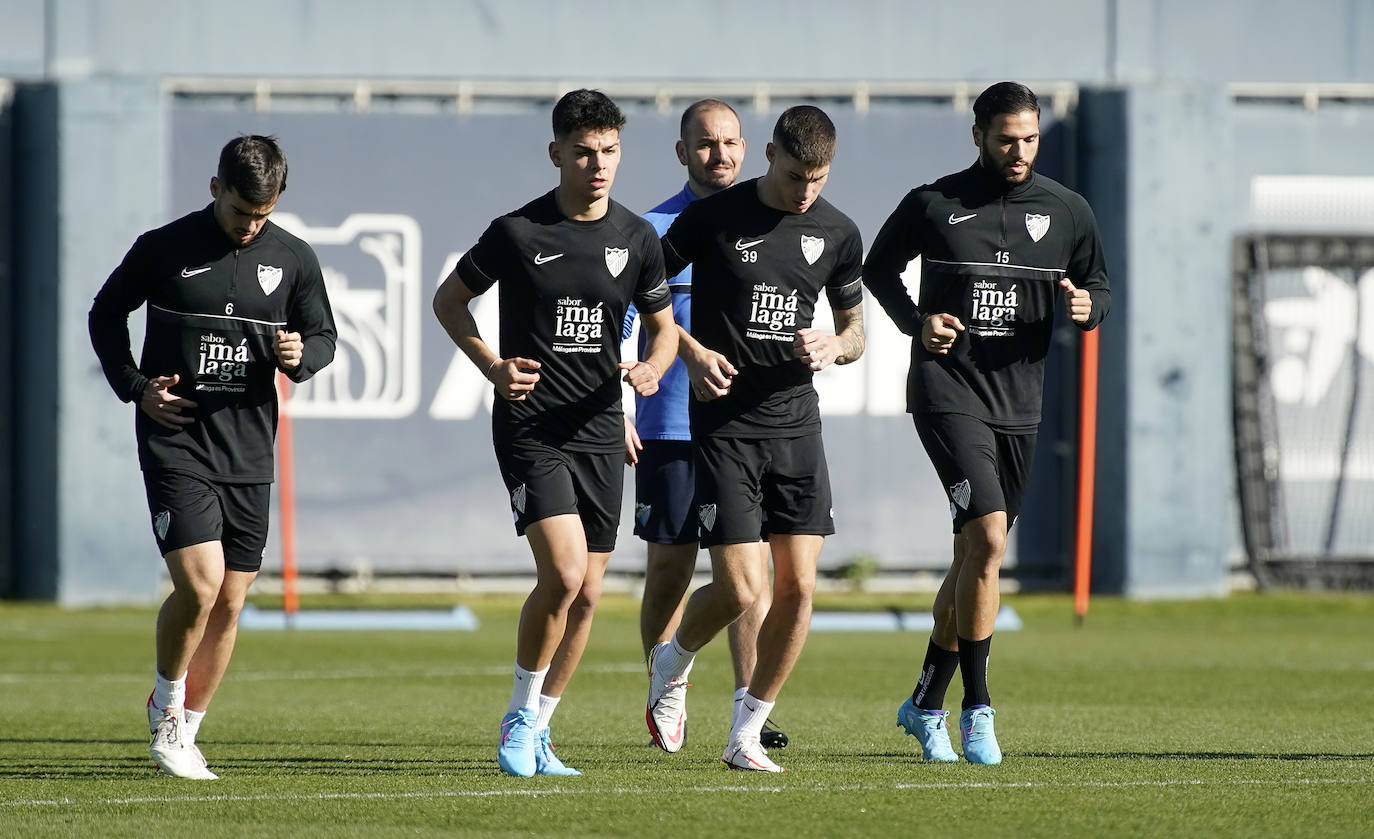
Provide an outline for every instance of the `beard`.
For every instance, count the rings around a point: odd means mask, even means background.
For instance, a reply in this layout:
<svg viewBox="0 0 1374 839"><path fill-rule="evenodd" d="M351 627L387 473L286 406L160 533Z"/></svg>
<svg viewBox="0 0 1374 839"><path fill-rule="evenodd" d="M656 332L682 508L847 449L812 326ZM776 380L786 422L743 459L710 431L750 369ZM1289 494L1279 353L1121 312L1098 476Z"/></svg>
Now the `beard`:
<svg viewBox="0 0 1374 839"><path fill-rule="evenodd" d="M992 153L985 149L980 149L979 163L988 174L1008 186L1015 186L1027 182L1034 170L1034 160L1024 162L1026 166L1024 173L1016 174L1010 167L1017 161L1007 161L1000 163L995 163Z"/></svg>

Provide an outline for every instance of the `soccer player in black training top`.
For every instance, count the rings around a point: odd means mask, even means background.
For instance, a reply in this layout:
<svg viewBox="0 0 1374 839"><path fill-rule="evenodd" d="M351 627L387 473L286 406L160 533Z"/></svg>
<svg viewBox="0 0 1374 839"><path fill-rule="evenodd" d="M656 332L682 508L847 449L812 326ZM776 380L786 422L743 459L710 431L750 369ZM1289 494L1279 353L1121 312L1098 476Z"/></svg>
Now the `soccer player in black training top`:
<svg viewBox="0 0 1374 839"><path fill-rule="evenodd" d="M305 381L334 358L336 332L318 260L308 245L267 220L286 186L287 162L274 137L242 136L224 146L210 188L212 204L139 238L96 296L88 321L92 342L109 383L123 401L138 403L135 430L153 529L174 586L156 621L156 684L147 704L152 756L163 772L177 777L215 779L194 741L201 722L230 660L245 596L260 567L267 538L277 416L276 374L279 369L296 382ZM141 363L133 363L127 315L147 303L147 320Z"/></svg>
<svg viewBox="0 0 1374 839"><path fill-rule="evenodd" d="M1039 143L1039 106L1033 91L1021 84L1003 81L988 88L975 100L972 134L979 158L971 167L909 192L879 231L864 265L864 282L902 332L913 337L907 402L920 438L947 492L953 517L954 559L934 602L935 626L915 691L898 709L898 724L919 740L926 760L955 761L943 710L944 694L956 668L962 672L964 692L960 729L965 759L982 765L1000 762L986 675L991 637L999 604L999 569L1032 463L1042 399L1044 360L1050 345L1056 299L1062 296L1069 318L1084 331L1094 328L1109 312L1110 295L1100 239L1092 211L1082 197L1033 170ZM912 302L899 275L918 254L922 257L919 301Z"/></svg>
<svg viewBox="0 0 1374 839"><path fill-rule="evenodd" d="M680 355L687 365L692 392L691 433L696 445L696 498L702 545L710 550L714 580L691 595L675 636L652 649L646 720L655 742L669 753L680 749L685 732L687 676L698 649L752 606L769 580L758 560L759 533L767 533L775 569L774 600L760 630L755 668L722 759L734 769L782 772L760 744L760 730L804 644L809 626L816 564L825 536L835 531L813 374L831 364L858 360L866 344L862 318L861 239L855 224L820 196L834 156L836 129L820 108L798 105L781 114L766 150L768 173L687 205L662 238L667 273L672 277L692 263L691 335L680 334ZM823 288L833 311L838 336L812 329L814 309Z"/></svg>
<svg viewBox="0 0 1374 839"><path fill-rule="evenodd" d="M601 92L583 89L568 93L555 105L549 156L560 173L558 187L513 212L494 220L441 286L433 302L436 316L460 349L490 378L499 397L493 407L493 442L519 534L527 537L535 560L537 581L523 608L518 634L513 694L501 727L498 764L515 776L581 774L561 763L552 750L548 723L584 651L606 564L614 547L622 498L624 433L620 376L641 396L651 395L676 353L677 341L660 249L652 226L608 197L620 158L620 130L626 121L617 106ZM471 300L500 281L500 356L482 340L468 306ZM644 362L620 362L620 326L632 299L650 336Z"/></svg>
<svg viewBox="0 0 1374 839"><path fill-rule="evenodd" d="M646 658L654 645L670 639L677 628L695 568L701 534L695 506L694 448L690 437L690 385L685 364L678 360L665 373L657 395L636 400L635 423L626 422L626 461L635 467L635 534L648 543L640 623L641 638ZM683 208L694 201L732 186L741 172L746 146L738 116L730 105L718 99L704 99L693 103L683 112L676 149L678 159L687 169L688 181L680 191L644 215L660 234L665 232ZM764 586L753 606L727 629L736 686L731 719L739 711L755 666L758 631L771 603L771 587ZM690 334L691 266L669 280L675 323ZM784 748L788 735L765 722L760 739L765 748ZM769 559L765 542L759 542L758 562L766 575ZM635 311L629 308L622 336L630 337Z"/></svg>

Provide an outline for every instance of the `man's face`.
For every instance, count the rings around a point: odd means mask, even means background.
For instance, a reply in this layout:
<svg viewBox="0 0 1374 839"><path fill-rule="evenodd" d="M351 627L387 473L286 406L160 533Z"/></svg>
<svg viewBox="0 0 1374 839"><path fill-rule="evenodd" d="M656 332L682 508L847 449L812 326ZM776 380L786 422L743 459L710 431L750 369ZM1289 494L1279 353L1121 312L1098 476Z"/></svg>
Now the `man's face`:
<svg viewBox="0 0 1374 839"><path fill-rule="evenodd" d="M575 130L564 138L551 143L549 149L550 159L560 170L560 190L569 199L587 204L606 199L609 195L620 159L619 131L615 129L603 130Z"/></svg>
<svg viewBox="0 0 1374 839"><path fill-rule="evenodd" d="M810 167L790 155L770 142L765 150L769 163L769 170L761 182L765 202L776 209L798 214L807 212L819 196L828 178L831 166Z"/></svg>
<svg viewBox="0 0 1374 839"><path fill-rule="evenodd" d="M1038 152L1039 134L1039 116L1033 111L1024 111L1014 114L1004 114L995 116L985 130L975 125L973 131L975 143L979 150L979 161L989 171L999 175L1009 186L1025 182L1029 178Z"/></svg>
<svg viewBox="0 0 1374 839"><path fill-rule="evenodd" d="M745 142L741 136L741 127L735 115L726 108L709 108L697 113L689 124L686 137L676 144L678 159L687 167L689 180L695 193L703 196L728 188L739 176L745 153Z"/></svg>
<svg viewBox="0 0 1374 839"><path fill-rule="evenodd" d="M237 192L223 185L216 176L211 178L210 189L213 199L213 215L219 227L235 247L242 247L249 243L260 233L277 202L277 196L265 205L254 205L240 197Z"/></svg>

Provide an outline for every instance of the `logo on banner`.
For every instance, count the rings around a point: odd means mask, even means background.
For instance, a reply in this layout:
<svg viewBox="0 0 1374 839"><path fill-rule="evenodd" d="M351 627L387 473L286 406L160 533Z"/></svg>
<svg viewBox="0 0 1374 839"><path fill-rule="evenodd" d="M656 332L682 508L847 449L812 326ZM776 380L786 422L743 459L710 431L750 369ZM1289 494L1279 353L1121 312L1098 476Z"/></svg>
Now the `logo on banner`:
<svg viewBox="0 0 1374 839"><path fill-rule="evenodd" d="M265 295L271 295L274 290L279 286L283 276L282 268L258 264L257 269L257 279Z"/></svg>
<svg viewBox="0 0 1374 839"><path fill-rule="evenodd" d="M613 277L618 277L625 267L628 261L628 248L617 248L605 247L605 261L608 269Z"/></svg>
<svg viewBox="0 0 1374 839"><path fill-rule="evenodd" d="M824 249L825 243L823 238L801 235L801 248L803 255L809 265L814 265L821 255Z"/></svg>
<svg viewBox="0 0 1374 839"><path fill-rule="evenodd" d="M320 418L395 418L409 416L420 403L421 273L421 231L414 218L401 214L349 214L338 226L308 226L298 215L273 213L273 221L311 245L318 257L339 334L335 360L306 382L294 387L286 409L293 416ZM268 266L259 266L258 279L268 291ZM280 269L270 268L276 275L271 287L280 281Z"/></svg>
<svg viewBox="0 0 1374 839"><path fill-rule="evenodd" d="M1029 234L1034 241L1038 242L1046 233L1050 225L1050 216L1044 215L1027 213L1025 216L1025 223Z"/></svg>

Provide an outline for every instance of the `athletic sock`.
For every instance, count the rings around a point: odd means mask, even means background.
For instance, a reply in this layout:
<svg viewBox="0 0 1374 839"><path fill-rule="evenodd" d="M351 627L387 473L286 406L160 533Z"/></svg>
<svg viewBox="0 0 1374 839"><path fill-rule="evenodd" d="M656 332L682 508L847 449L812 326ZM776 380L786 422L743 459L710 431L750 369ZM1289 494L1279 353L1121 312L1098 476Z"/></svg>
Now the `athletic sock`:
<svg viewBox="0 0 1374 839"><path fill-rule="evenodd" d="M928 643L928 648L912 699L913 705L924 710L941 710L944 706L946 691L960 663L960 652L953 650L947 650L937 645L932 639Z"/></svg>
<svg viewBox="0 0 1374 839"><path fill-rule="evenodd" d="M551 719L561 698L540 694L538 698L538 704L537 719L535 727L536 731L540 731L550 726Z"/></svg>
<svg viewBox="0 0 1374 839"><path fill-rule="evenodd" d="M180 679L172 680L168 679L159 671L155 670L155 685L152 695L152 700L155 707L160 710L164 710L168 708L184 706L186 689L186 677L184 673Z"/></svg>
<svg viewBox="0 0 1374 839"><path fill-rule="evenodd" d="M731 724L732 731L738 722L741 711L743 699L748 692L748 687L746 686L737 689L734 693L732 709Z"/></svg>
<svg viewBox="0 0 1374 839"><path fill-rule="evenodd" d="M182 731L183 735L188 742L194 743L199 728L207 711L197 711L187 708L184 711L184 725Z"/></svg>
<svg viewBox="0 0 1374 839"><path fill-rule="evenodd" d="M766 702L747 693L739 704L740 709L730 734L730 742L733 743L750 740L759 740L763 726L774 706L775 702Z"/></svg>
<svg viewBox="0 0 1374 839"><path fill-rule="evenodd" d="M529 671L520 666L517 661L514 667L514 687L507 713L513 713L523 707L537 712L538 700L542 686L549 669L547 666L540 671Z"/></svg>
<svg viewBox="0 0 1374 839"><path fill-rule="evenodd" d="M655 658L669 679L682 677L691 669L696 653L681 646L675 633L672 639L660 648Z"/></svg>
<svg viewBox="0 0 1374 839"><path fill-rule="evenodd" d="M979 641L972 641L962 638L958 639L959 647L958 656L964 691L962 706L964 710L977 706L990 706L991 702L988 691L987 680L987 670L991 639L991 635Z"/></svg>

